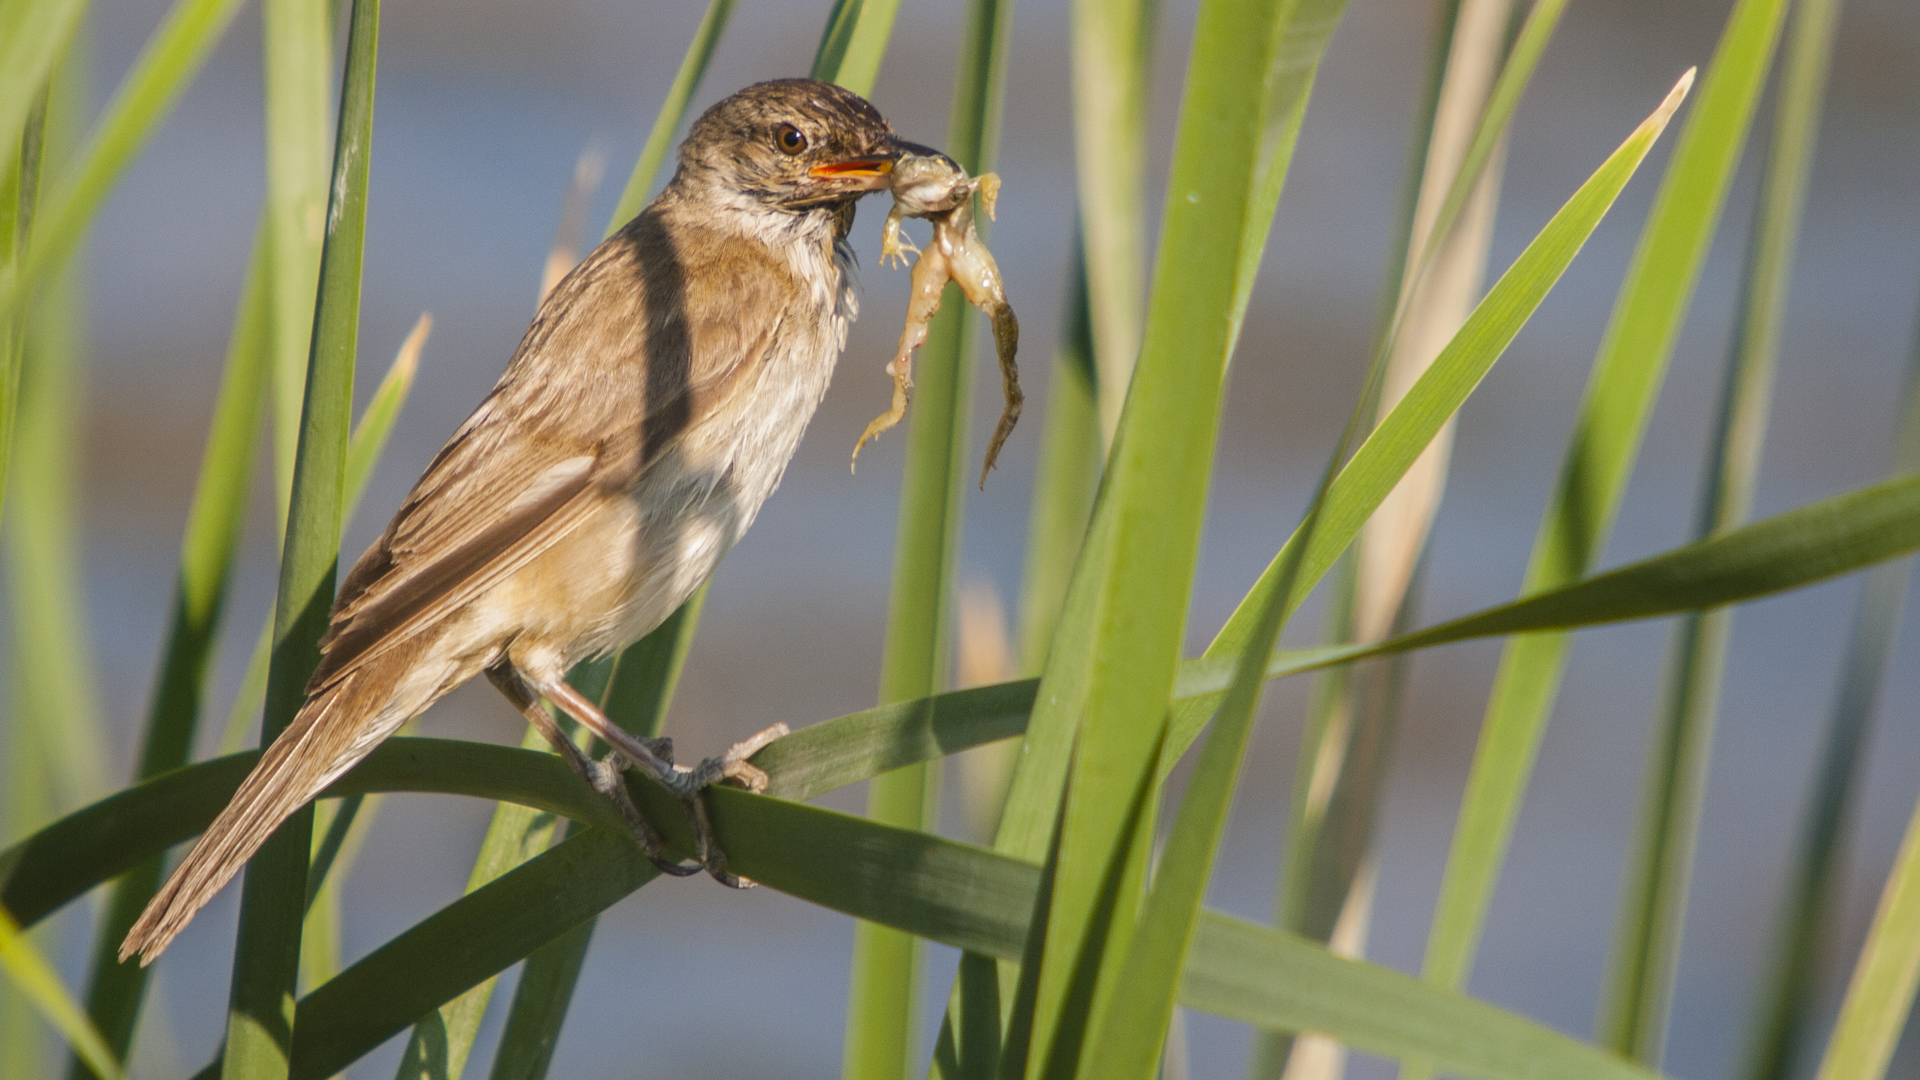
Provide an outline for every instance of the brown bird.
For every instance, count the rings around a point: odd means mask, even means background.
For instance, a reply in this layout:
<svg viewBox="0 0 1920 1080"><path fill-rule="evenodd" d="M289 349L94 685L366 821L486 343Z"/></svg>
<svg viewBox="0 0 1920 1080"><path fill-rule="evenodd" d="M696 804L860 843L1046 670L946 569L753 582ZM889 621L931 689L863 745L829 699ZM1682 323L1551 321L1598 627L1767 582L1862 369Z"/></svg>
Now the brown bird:
<svg viewBox="0 0 1920 1080"><path fill-rule="evenodd" d="M547 295L499 383L435 458L387 528L344 579L304 705L145 910L119 951L149 964L284 820L435 700L483 671L592 786L618 803L649 857L672 874L706 871L732 885L696 794L720 779L761 790L767 777L744 759L787 730L777 726L691 769L673 765L668 742L631 737L565 681L572 664L622 648L656 627L708 577L776 487L826 389L857 307L847 238L858 197L884 188L904 144L867 100L829 83L796 79L757 83L715 104L692 125L672 181L642 213L597 248ZM628 801L620 772L628 766L649 774L687 802L700 838L699 866L664 860L661 840ZM605 762L593 763L555 726L539 699L543 696L613 748Z"/></svg>

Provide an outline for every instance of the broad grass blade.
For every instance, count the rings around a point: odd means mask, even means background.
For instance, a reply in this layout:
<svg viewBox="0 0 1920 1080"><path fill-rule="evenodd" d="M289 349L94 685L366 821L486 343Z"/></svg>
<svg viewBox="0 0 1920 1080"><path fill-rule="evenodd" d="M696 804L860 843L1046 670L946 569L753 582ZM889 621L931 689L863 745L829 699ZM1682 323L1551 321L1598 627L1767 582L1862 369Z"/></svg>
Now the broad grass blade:
<svg viewBox="0 0 1920 1080"><path fill-rule="evenodd" d="M1690 121L1682 133L1601 346L1570 447L1527 573L1525 590L1537 593L1579 578L1598 557L1623 492L1644 427L1714 231L1768 69L1785 10L1784 0L1740 0L1730 17ZM1568 640L1560 634L1523 639L1509 645L1496 681L1456 829L1423 967L1424 975L1439 986L1458 987L1466 975L1542 730L1563 669Z"/></svg>
<svg viewBox="0 0 1920 1080"><path fill-rule="evenodd" d="M271 272L273 364L270 368L277 527L284 543L299 435L327 208L330 159L329 129L333 76L331 0L262 0L267 212Z"/></svg>
<svg viewBox="0 0 1920 1080"><path fill-rule="evenodd" d="M1075 0L1071 13L1075 158L1079 200L1080 263L1097 381L1102 458L1116 433L1135 358L1139 352L1146 271L1145 157L1148 98L1160 5L1157 0Z"/></svg>
<svg viewBox="0 0 1920 1080"><path fill-rule="evenodd" d="M1036 979L1030 1035L1018 1010L1007 1037L1032 1049L1003 1059L1002 1076L1071 1076L1081 1065L1089 1018L1097 1013L1118 969L1101 959L1131 931L1144 872L1162 730L1186 611L1225 372L1321 48L1344 6L1339 0L1293 6L1250 0L1215 0L1200 6L1143 344L1088 540L1077 565L1001 833L1005 848L1034 856L1047 839L1053 807L1063 806L1047 910L1038 912L1022 978ZM1070 745L1075 779L1061 800Z"/></svg>
<svg viewBox="0 0 1920 1080"><path fill-rule="evenodd" d="M965 492L971 472L967 449L972 385L975 315L955 286L949 286L921 353L913 413L909 423L879 695L881 704L922 698L950 687L950 632ZM842 1064L842 1080L900 1080L915 1068L921 959L917 941L897 931L864 922L856 925ZM973 176L991 171L996 156L1013 6L1011 0L975 0L969 6L957 63L945 152ZM931 832L938 819L939 771L932 766L917 766L877 776L868 789L867 813L874 821ZM984 237L989 222L976 221Z"/></svg>
<svg viewBox="0 0 1920 1080"><path fill-rule="evenodd" d="M863 96L870 94L884 58L900 0L834 0L811 70L811 77L835 83Z"/></svg>
<svg viewBox="0 0 1920 1080"><path fill-rule="evenodd" d="M304 700L306 683L319 658L319 645L333 597L344 499L362 268L380 11L379 0L354 0L336 143L334 176L312 333L294 483L276 607L274 644L261 741L266 746L291 722ZM293 1035L288 1005L294 993L311 846L312 806L298 812L268 840L245 871L223 1070L229 1080L265 1080L286 1076Z"/></svg>
<svg viewBox="0 0 1920 1080"><path fill-rule="evenodd" d="M88 5L86 0L19 0L0 6L0 148L0 163L9 166L33 122L31 118L59 60L75 35ZM8 278L17 273L17 266L9 265L4 268ZM3 243L12 244L11 236Z"/></svg>
<svg viewBox="0 0 1920 1080"><path fill-rule="evenodd" d="M1609 1046L1657 1069L1662 1058L1731 620L1730 611L1717 610L1685 615L1675 629L1664 693L1650 738L1633 849L1622 894L1609 977L1597 1028ZM1737 326L1710 444L1694 532L1699 539L1744 522L1750 512L1770 410L1779 334L1812 162L1838 5L1829 0L1798 6L1747 260Z"/></svg>

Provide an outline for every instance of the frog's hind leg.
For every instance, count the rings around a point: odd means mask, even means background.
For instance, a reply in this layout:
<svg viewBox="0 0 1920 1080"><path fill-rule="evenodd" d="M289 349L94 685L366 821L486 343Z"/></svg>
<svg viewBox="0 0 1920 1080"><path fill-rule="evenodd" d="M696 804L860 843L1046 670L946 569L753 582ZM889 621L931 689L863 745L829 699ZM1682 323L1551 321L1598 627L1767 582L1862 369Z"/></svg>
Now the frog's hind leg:
<svg viewBox="0 0 1920 1080"><path fill-rule="evenodd" d="M883 432L897 425L905 415L912 385L910 366L912 352L904 351L889 362L885 369L894 379L893 395L889 409L868 424L857 441L852 456L851 470L857 471L857 458L863 446Z"/></svg>
<svg viewBox="0 0 1920 1080"><path fill-rule="evenodd" d="M1024 395L1020 386L1015 358L1019 333L1018 320L1009 306L1002 302L989 310L1003 382L1005 404L994 434L989 443L979 483L983 491L987 475L995 466L997 455L1016 425L1023 409Z"/></svg>

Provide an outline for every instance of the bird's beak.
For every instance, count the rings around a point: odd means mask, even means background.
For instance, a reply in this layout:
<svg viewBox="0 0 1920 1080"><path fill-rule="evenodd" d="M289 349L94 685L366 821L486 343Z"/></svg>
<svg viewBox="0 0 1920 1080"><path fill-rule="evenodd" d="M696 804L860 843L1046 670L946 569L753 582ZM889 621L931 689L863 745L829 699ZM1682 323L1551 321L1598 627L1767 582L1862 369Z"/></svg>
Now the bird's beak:
<svg viewBox="0 0 1920 1080"><path fill-rule="evenodd" d="M809 174L816 178L849 182L848 186L858 190L878 191L888 188L895 161L895 155L872 155L823 164L809 169Z"/></svg>

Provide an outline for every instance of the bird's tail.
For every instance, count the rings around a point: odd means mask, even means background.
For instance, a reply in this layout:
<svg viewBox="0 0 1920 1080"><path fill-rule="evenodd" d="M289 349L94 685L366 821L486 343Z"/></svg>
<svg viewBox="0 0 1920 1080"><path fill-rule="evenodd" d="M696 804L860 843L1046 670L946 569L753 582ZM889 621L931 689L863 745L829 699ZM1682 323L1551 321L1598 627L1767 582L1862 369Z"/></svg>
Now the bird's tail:
<svg viewBox="0 0 1920 1080"><path fill-rule="evenodd" d="M291 724L269 746L227 805L204 832L192 850L149 903L118 950L122 962L139 952L143 966L152 962L197 913L259 849L278 826L369 753L383 739L424 708L424 701L415 708L394 700L395 680L362 668L313 693Z"/></svg>

